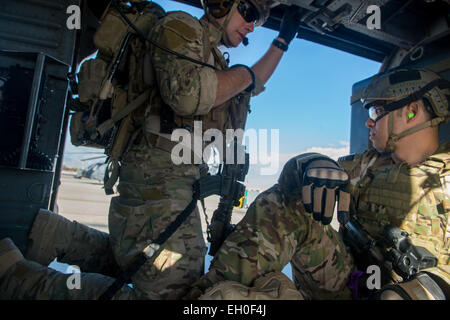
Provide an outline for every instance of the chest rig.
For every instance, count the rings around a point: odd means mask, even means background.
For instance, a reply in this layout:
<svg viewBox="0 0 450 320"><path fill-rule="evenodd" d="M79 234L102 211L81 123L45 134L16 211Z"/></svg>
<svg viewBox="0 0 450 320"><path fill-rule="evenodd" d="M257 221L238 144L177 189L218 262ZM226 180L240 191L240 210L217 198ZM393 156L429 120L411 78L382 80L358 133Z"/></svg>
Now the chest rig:
<svg viewBox="0 0 450 320"><path fill-rule="evenodd" d="M150 132L150 142L153 136L157 135L159 141L170 139L170 134L176 129L183 128L193 133L195 121L201 121L202 127L202 133L209 129L219 129L224 135L227 129L244 129L246 121L247 115L250 111L249 103L251 94L246 92L241 93L222 104L210 110L208 114L204 115L181 116L175 113L172 108L163 101L161 97L157 85L151 94L149 103L152 107L148 109L145 118L145 125L153 128L145 129L146 133ZM203 27L203 50L204 62L213 65L219 70L224 70L228 69L228 64L220 51L210 43L208 29ZM162 150L170 151L174 144L167 141L167 143L159 143L158 145ZM155 132L154 127L159 128L159 132Z"/></svg>
<svg viewBox="0 0 450 320"><path fill-rule="evenodd" d="M410 235L414 245L425 247L447 265L449 244L447 230L448 226L450 205L449 201L450 197L448 187L450 175L450 156L446 147L446 152L438 153L428 158L425 162L418 166L409 166L404 163L388 165L387 161L376 160L372 166L368 168L365 176L352 186L355 203L356 218L376 240L381 239L384 226L390 224L404 230Z"/></svg>

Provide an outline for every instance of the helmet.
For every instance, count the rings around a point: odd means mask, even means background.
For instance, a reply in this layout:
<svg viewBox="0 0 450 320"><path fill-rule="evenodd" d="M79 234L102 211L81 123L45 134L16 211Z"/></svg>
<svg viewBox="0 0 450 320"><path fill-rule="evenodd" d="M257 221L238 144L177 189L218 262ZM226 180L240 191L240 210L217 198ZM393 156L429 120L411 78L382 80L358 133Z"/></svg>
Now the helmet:
<svg viewBox="0 0 450 320"><path fill-rule="evenodd" d="M201 0L203 8L205 11L205 13L210 15L217 19L226 16L230 11L234 3L238 1L247 1L254 5L257 10L259 14L259 19L255 22L255 26L259 26L265 23L268 18L270 14L270 8L274 1L272 0Z"/></svg>
<svg viewBox="0 0 450 320"><path fill-rule="evenodd" d="M431 108L430 113L435 117L450 118L450 112L449 108L450 102L450 83L435 73L424 69L400 69L391 71L375 77L364 93L362 98L363 106L367 109L373 105L382 102L387 103L383 106L385 111L392 111L403 107L412 102L422 99L426 100L427 104Z"/></svg>
<svg viewBox="0 0 450 320"><path fill-rule="evenodd" d="M384 151L390 152L394 152L398 140L417 131L421 130L427 127L436 127L441 123L450 119L450 83L435 73L424 69L397 69L379 75L373 78L370 84L363 94L362 102L364 107L368 109L373 106L382 103L384 111L389 114L388 127L388 140ZM397 134L393 134L393 127L394 119L391 111L404 107L415 101L424 99L424 105L432 116L432 120L423 123Z"/></svg>

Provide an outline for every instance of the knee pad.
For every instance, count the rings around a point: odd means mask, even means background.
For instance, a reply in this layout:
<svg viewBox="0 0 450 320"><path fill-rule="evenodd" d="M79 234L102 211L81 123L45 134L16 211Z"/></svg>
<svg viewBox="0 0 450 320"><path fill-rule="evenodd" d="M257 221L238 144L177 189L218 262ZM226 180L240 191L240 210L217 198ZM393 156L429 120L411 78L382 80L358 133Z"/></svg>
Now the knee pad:
<svg viewBox="0 0 450 320"><path fill-rule="evenodd" d="M38 262L43 265L47 265L55 259L57 255L57 251L55 247L56 243L60 246L70 246L70 240L66 245L55 239L58 232L65 232L70 227L69 225L73 223L60 215L47 210L41 209L36 216L35 220L33 223L28 239L28 243L25 255L26 259ZM62 225L66 225L69 227L61 228Z"/></svg>
<svg viewBox="0 0 450 320"><path fill-rule="evenodd" d="M410 280L392 285L388 285L384 287L376 293L374 298L380 300L445 300L446 298L442 290L434 280L426 273L419 273Z"/></svg>
<svg viewBox="0 0 450 320"><path fill-rule="evenodd" d="M281 272L273 272L256 279L253 287L248 287L238 282L232 281L227 281L219 282L210 289L207 290L198 300L304 300L303 296L295 287L294 283Z"/></svg>

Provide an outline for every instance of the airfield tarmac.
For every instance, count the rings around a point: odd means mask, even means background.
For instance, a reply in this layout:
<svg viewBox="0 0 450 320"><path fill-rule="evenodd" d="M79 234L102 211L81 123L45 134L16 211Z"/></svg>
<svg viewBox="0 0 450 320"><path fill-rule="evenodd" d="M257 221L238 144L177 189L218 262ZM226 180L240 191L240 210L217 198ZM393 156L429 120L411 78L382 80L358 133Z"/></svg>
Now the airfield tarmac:
<svg viewBox="0 0 450 320"><path fill-rule="evenodd" d="M114 195L105 195L102 182L85 178L77 179L73 173L63 172L61 178L61 184L59 188L57 201L58 213L70 220L74 220L88 226L102 231L108 233L108 215L110 200ZM206 213L208 221L210 221L214 211L217 207L219 200L219 196L211 196L205 199ZM234 208L231 222L234 224L238 223L243 217L247 209L240 209ZM203 212L200 202L198 202L204 239L209 251L209 243L207 243L206 226L205 218ZM55 260L48 266L64 273L68 273L69 267L67 264L60 263ZM292 280L292 273L289 263L282 271ZM212 257L206 254L205 259L205 272L208 271ZM337 229L339 224L335 215L331 224L333 228Z"/></svg>
<svg viewBox="0 0 450 320"><path fill-rule="evenodd" d="M118 194L106 195L104 191L102 182L85 178L77 179L73 173L63 172L61 178L61 183L58 190L57 205L59 214L70 220L75 221L104 232L108 233L108 215L110 199ZM206 213L209 223L214 211L218 207L219 200L219 196L209 196L205 201ZM65 273L73 272L73 268L66 264L60 263L55 260L48 266L58 271ZM200 202L198 202L204 239L209 251L209 244L207 240L205 216ZM240 209L234 208L231 222L234 224L238 223L245 215L246 209ZM212 257L209 255L205 255L205 273L209 268ZM291 268L287 266L283 271L291 278Z"/></svg>
<svg viewBox="0 0 450 320"><path fill-rule="evenodd" d="M111 195L106 195L104 191L102 182L85 178L78 179L72 174L63 172L57 198L58 213L70 220L74 220L88 226L108 233L108 215L110 200L113 196L117 196L119 194ZM210 222L214 211L217 207L219 200L219 196L211 196L205 199L206 213ZM247 209L235 209L233 210L232 221L233 225L241 220ZM204 237L206 242L206 224L201 204L198 201L198 206L200 213Z"/></svg>

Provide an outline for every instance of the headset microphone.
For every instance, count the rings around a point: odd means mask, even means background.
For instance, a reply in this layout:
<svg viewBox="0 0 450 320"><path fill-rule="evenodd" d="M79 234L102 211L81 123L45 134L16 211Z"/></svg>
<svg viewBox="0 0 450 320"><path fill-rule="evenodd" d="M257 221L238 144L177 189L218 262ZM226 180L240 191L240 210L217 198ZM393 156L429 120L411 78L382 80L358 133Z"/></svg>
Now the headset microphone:
<svg viewBox="0 0 450 320"><path fill-rule="evenodd" d="M249 41L247 37L244 37L242 41L243 45L246 46L249 44Z"/></svg>

